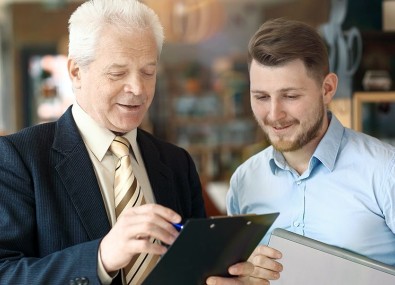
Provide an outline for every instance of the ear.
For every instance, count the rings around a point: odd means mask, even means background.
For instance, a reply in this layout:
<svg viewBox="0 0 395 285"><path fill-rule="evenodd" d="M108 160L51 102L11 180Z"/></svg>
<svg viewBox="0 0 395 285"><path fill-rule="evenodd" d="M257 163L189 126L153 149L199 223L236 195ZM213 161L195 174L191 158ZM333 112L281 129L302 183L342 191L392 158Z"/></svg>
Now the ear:
<svg viewBox="0 0 395 285"><path fill-rule="evenodd" d="M68 73L72 83L73 89L80 89L81 85L81 71L79 66L74 59L71 59L69 58L67 63Z"/></svg>
<svg viewBox="0 0 395 285"><path fill-rule="evenodd" d="M331 102L332 99L336 92L338 83L338 78L336 74L334 73L329 73L324 79L322 87L323 91L323 96L324 104L327 105Z"/></svg>

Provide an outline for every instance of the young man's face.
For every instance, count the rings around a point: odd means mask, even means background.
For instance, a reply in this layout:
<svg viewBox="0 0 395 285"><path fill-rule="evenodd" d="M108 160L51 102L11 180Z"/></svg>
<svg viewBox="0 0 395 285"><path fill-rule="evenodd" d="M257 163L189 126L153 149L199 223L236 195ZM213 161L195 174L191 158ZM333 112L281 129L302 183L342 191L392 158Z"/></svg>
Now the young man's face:
<svg viewBox="0 0 395 285"><path fill-rule="evenodd" d="M333 94L327 91L328 78L326 78L321 86L315 80L307 75L306 68L301 60L294 60L284 65L273 67L264 66L253 60L250 69L250 85L251 105L255 117L269 141L276 149L283 152L287 152L299 150L309 143L320 140L325 133L328 123L326 113L326 106L330 101ZM337 88L335 86L329 86L329 90Z"/></svg>
<svg viewBox="0 0 395 285"><path fill-rule="evenodd" d="M86 68L81 68L73 61L69 62L69 70L72 75L73 85L78 103L94 120L107 129L117 132L126 133L138 127L141 123L153 99L155 90L157 67L158 49L152 32L147 30L138 30L134 32L120 31L111 26L107 26L104 30L98 43L95 55L95 60Z"/></svg>

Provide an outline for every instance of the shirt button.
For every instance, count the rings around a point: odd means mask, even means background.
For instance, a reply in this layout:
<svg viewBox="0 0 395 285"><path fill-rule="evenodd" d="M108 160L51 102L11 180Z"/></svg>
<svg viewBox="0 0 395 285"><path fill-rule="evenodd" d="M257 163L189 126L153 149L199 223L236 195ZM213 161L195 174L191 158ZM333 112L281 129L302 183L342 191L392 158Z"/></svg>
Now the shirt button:
<svg viewBox="0 0 395 285"><path fill-rule="evenodd" d="M296 227L299 227L300 225L301 224L297 221L296 221L292 224Z"/></svg>
<svg viewBox="0 0 395 285"><path fill-rule="evenodd" d="M301 181L298 181L296 182L298 186L299 185L301 184Z"/></svg>

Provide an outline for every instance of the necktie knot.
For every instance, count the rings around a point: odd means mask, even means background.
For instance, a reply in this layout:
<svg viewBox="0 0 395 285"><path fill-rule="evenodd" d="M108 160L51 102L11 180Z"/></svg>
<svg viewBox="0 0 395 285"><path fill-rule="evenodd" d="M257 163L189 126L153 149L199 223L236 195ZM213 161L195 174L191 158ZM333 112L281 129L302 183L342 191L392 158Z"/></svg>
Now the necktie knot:
<svg viewBox="0 0 395 285"><path fill-rule="evenodd" d="M129 155L129 151L130 145L128 140L127 139L120 136L117 136L113 141L110 147L110 151L114 154L119 158Z"/></svg>

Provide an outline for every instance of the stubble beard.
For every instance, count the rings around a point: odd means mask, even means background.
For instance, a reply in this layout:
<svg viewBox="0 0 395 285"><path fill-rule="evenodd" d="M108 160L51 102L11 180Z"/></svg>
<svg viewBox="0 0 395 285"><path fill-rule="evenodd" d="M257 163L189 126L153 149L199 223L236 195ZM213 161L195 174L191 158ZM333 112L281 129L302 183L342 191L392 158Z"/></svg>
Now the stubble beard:
<svg viewBox="0 0 395 285"><path fill-rule="evenodd" d="M274 124L274 122L267 122L267 120L258 120L257 116L255 118L260 126L266 139L277 151L284 152L290 152L298 150L302 148L318 136L318 134L323 124L325 114L324 105L315 112L313 119L312 124L307 123L301 124L299 120L295 120L294 125L298 125L300 132L294 140L288 140L284 137L279 137L275 140L270 138L269 132L265 130Z"/></svg>

